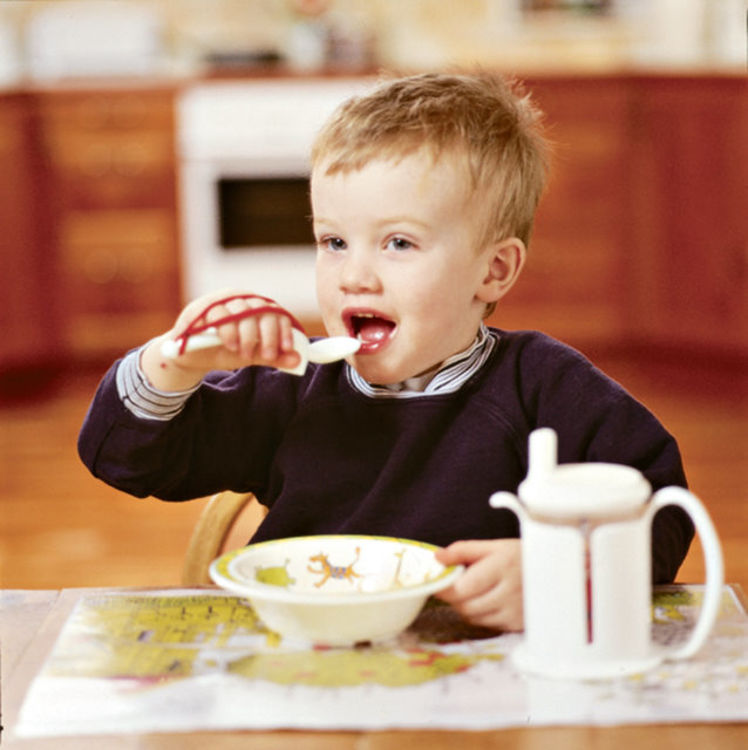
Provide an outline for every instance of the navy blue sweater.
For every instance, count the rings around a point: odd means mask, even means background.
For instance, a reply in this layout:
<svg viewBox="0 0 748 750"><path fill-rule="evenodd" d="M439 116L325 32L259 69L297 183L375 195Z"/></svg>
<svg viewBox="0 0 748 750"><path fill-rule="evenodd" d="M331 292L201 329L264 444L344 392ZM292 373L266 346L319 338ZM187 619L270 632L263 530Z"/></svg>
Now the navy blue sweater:
<svg viewBox="0 0 748 750"><path fill-rule="evenodd" d="M517 537L518 521L510 511L490 509L487 498L497 490L516 491L528 468L527 443L530 431L540 426L552 427L558 434L559 462L600 461L626 464L640 469L655 489L672 484L686 486L678 446L654 416L576 351L538 332L500 332L500 341L488 362L458 392L405 399L373 399L350 386L343 363L310 367L301 379L261 366L210 374L173 421L141 420L125 409L117 393L113 368L104 376L78 438L80 455L93 474L117 488L140 497L152 495L165 500L187 500L223 490L252 491L271 510L252 541L319 533L362 533L401 536L443 545L462 539ZM672 581L693 537L693 526L680 508L661 509L653 526L653 572L656 583Z"/></svg>

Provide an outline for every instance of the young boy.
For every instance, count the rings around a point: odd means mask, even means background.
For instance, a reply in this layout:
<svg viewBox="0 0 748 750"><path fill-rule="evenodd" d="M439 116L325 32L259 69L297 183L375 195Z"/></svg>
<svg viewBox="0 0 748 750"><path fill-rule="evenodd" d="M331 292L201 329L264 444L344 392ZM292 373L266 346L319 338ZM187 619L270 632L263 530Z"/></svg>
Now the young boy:
<svg viewBox="0 0 748 750"><path fill-rule="evenodd" d="M501 629L522 628L521 572L518 522L511 512L490 509L487 498L497 490L514 491L527 472L527 435L538 426L550 426L558 432L559 461L607 461L637 466L655 487L686 484L676 443L649 412L575 351L538 332L510 332L487 328L482 321L511 288L522 269L534 214L544 184L547 160L537 112L528 100L496 76L424 74L393 81L344 105L320 133L312 153L311 197L317 252L317 294L327 333L359 337L361 348L345 362L309 366L301 378L278 370L296 365L289 316L272 302L241 296L210 306L226 294L200 298L186 306L173 328L115 364L103 380L82 429L78 450L93 474L131 494L183 501L225 489L254 492L270 510L252 541L319 533L366 533L409 537L437 544L442 562L467 564L467 572L442 596L473 623ZM694 533L689 520L676 507L660 511L653 528L654 580L672 581ZM174 341L199 315L208 322L234 316L218 330L223 346L163 358L162 342ZM265 309L255 317L241 317L258 306Z"/></svg>

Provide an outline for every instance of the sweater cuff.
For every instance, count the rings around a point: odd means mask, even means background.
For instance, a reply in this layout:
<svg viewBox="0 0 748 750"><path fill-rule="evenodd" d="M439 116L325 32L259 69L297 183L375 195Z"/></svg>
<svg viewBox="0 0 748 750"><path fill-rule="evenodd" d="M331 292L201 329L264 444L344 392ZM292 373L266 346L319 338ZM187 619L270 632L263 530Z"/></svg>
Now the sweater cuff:
<svg viewBox="0 0 748 750"><path fill-rule="evenodd" d="M180 413L189 398L200 386L199 384L188 390L175 392L164 392L151 385L140 366L140 357L142 348L129 352L120 363L116 372L116 383L118 394L125 408L138 418L151 420L168 421L172 419Z"/></svg>

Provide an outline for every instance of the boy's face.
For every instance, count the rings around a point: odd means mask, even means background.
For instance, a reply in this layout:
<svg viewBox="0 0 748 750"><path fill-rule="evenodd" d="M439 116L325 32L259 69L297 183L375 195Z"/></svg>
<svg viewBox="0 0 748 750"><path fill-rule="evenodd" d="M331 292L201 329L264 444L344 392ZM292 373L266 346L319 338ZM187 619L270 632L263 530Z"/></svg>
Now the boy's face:
<svg viewBox="0 0 748 750"><path fill-rule="evenodd" d="M317 251L316 275L318 300L328 334L357 336L362 342L361 350L349 360L367 381L382 384L395 383L426 372L473 342L486 305L477 295L488 273L490 248L476 248L480 216L469 200L468 177L454 157L444 156L435 162L422 150L399 161L374 161L356 171L326 175L323 164L312 172L311 193Z"/></svg>

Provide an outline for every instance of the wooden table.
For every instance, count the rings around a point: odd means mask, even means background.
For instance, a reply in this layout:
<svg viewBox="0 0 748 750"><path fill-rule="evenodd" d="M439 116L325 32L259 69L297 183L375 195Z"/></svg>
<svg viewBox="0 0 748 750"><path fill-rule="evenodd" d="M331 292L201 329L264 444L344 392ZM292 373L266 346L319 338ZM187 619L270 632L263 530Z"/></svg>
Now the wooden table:
<svg viewBox="0 0 748 750"><path fill-rule="evenodd" d="M717 723L707 724L634 725L613 727L584 726L507 729L488 731L450 731L408 730L386 731L242 731L171 733L19 739L3 734L2 747L37 749L52 748L56 750L123 750L131 748L188 749L261 748L265 750L378 750L407 747L411 750L438 750L455 747L536 750L579 750L584 747L599 750L616 750L620 748L698 750L715 747L721 750L742 750L748 746L748 723ZM60 591L2 591L0 626L3 725L7 731L12 728L26 690L51 646L50 634L60 625L48 621ZM96 590L80 589L80 595Z"/></svg>

